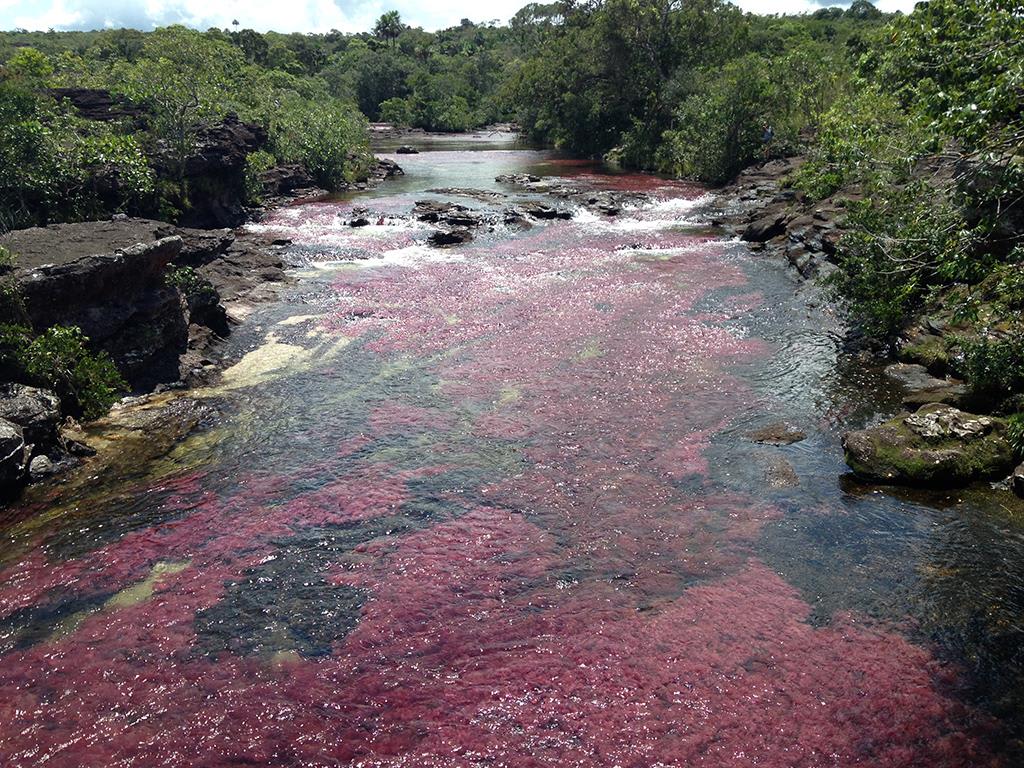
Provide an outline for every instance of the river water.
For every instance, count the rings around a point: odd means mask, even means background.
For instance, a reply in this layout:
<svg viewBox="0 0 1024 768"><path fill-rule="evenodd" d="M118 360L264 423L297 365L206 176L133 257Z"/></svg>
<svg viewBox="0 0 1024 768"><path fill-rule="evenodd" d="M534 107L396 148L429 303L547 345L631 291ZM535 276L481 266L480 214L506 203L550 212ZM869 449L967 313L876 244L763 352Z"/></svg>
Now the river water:
<svg viewBox="0 0 1024 768"><path fill-rule="evenodd" d="M7 766L623 766L926 766L1020 766L1024 513L1006 497L981 490L930 496L879 492L846 478L838 436L889 413L897 403L878 377L840 355L841 323L812 287L798 285L781 265L721 239L701 223L703 189L641 175L615 175L552 154L479 141L438 143L401 161L408 175L368 193L277 210L259 228L290 240L298 281L281 302L258 309L229 341L240 359L219 387L200 393L211 414L171 455L120 476L50 491L6 515L0 554L0 764ZM471 207L501 206L485 197L428 192L452 186L535 198L493 181L497 174L523 171L572 177L580 186L645 191L654 201L609 220L581 210L574 219L484 232L471 244L444 251L422 245L429 228L402 217L418 199L454 200ZM805 431L808 439L789 446L756 445L749 433L780 421ZM347 227L353 206L370 208L370 227Z"/></svg>

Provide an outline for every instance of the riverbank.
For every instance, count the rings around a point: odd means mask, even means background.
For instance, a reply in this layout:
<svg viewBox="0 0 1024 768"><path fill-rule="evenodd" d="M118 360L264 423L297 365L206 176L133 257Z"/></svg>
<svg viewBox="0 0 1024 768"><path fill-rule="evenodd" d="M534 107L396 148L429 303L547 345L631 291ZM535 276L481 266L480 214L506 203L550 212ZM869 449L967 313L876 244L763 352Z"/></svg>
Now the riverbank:
<svg viewBox="0 0 1024 768"><path fill-rule="evenodd" d="M963 301L962 290L956 288L933 298L927 311L906 326L894 347L882 345L851 328L846 335L846 350L866 366L878 368L902 390L902 409L883 424L848 433L843 440L848 465L862 480L878 483L936 488L959 487L975 482L990 482L994 488L1024 496L1024 463L1018 464L1020 458L1005 405L973 389L954 376L953 351L960 336L978 337L980 321L958 316L954 301ZM773 159L745 170L734 182L718 190L708 210L714 227L749 244L752 251L787 262L801 280L827 281L837 270L837 247L845 230L848 207L863 198L858 189L843 189L823 200L811 201L787 182L804 162L803 157Z"/></svg>

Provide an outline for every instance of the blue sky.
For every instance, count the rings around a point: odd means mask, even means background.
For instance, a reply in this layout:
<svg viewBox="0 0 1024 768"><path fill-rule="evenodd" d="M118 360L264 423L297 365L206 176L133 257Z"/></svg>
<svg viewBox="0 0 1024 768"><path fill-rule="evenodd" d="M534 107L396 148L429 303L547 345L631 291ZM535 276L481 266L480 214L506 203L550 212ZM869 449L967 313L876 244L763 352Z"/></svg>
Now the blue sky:
<svg viewBox="0 0 1024 768"><path fill-rule="evenodd" d="M261 30L320 32L337 29L347 32L366 31L383 11L397 8L407 23L431 30L456 24L465 16L476 21L506 20L528 0L496 0L483 4L476 0L437 0L429 4L416 0L218 0L0 0L0 29L91 29L107 27L132 27L143 29L173 23L183 23L197 28L228 27L236 18L242 26ZM762 13L808 11L832 4L849 5L842 2L832 3L825 0L733 0L746 10ZM885 10L911 10L915 0L876 0L876 5Z"/></svg>

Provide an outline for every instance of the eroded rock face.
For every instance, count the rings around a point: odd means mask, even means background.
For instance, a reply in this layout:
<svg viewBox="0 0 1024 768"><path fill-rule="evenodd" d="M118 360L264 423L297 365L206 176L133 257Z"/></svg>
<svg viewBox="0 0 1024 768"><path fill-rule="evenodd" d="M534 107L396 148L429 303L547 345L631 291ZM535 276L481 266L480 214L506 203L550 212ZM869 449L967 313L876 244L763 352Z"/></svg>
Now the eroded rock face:
<svg viewBox="0 0 1024 768"><path fill-rule="evenodd" d="M241 225L248 217L243 203L246 199L245 180L245 164L248 155L263 148L267 141L267 132L262 126L241 121L236 115L230 114L221 122L203 128L196 138L195 150L184 162L184 174L188 184L188 201L179 220L180 225L191 227L231 227ZM173 179L178 169L171 153L165 153L152 158L159 174Z"/></svg>
<svg viewBox="0 0 1024 768"><path fill-rule="evenodd" d="M847 463L858 476L869 480L887 483L944 487L964 485L973 481L1005 477L1014 464L1013 450L1005 437L1005 422L999 418L974 415L944 404L928 404L912 415L903 415L874 428L848 433L843 440Z"/></svg>
<svg viewBox="0 0 1024 768"><path fill-rule="evenodd" d="M70 224L13 233L9 247L21 255L25 242L31 240L37 245L52 239L57 262L22 268L15 274L31 326L39 333L53 325L79 326L94 347L108 352L130 384L139 389L177 378L177 359L187 345L187 328L178 291L165 282L165 270L182 249L182 239L176 236L136 244L113 252L84 255L73 244L73 228L85 228L88 224Z"/></svg>

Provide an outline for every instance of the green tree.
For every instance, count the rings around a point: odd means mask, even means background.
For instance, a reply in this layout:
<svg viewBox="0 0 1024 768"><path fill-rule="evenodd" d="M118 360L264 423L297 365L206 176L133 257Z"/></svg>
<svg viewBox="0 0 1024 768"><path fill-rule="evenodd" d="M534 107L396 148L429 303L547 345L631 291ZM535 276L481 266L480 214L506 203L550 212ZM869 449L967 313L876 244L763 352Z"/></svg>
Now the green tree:
<svg viewBox="0 0 1024 768"><path fill-rule="evenodd" d="M394 47L398 38L401 34L404 28L399 12L394 10L385 13L378 19L373 28L373 34L377 37L385 41L390 45Z"/></svg>

